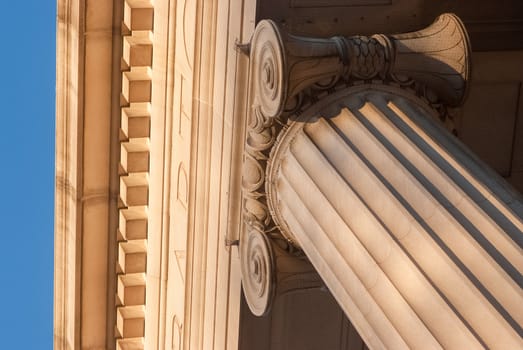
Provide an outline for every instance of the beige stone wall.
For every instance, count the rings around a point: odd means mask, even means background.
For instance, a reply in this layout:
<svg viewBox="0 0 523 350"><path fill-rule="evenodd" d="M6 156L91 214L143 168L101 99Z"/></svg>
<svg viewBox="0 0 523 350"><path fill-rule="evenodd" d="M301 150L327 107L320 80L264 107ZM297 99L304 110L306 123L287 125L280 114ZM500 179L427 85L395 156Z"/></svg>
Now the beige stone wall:
<svg viewBox="0 0 523 350"><path fill-rule="evenodd" d="M122 107L120 114L120 163L119 170L120 178L119 225L114 237L118 241L116 303L116 345L118 349L139 349L144 347L146 299L147 290L146 283L146 269L149 258L147 243L148 234L147 229L148 222L150 157L149 147L150 139L150 119L151 103L153 36L153 7L150 1L131 1L123 1L122 51L120 68L122 85L120 103Z"/></svg>
<svg viewBox="0 0 523 350"><path fill-rule="evenodd" d="M240 282L236 249L225 246L228 235L237 231L238 209L233 197L237 195L241 150L237 148L238 139L242 138L244 100L243 77L238 76L247 62L236 49L234 44L247 40L253 27L254 4L247 1L178 1L155 3L155 43L154 47L151 137L151 164L147 286L148 290L146 306L146 348L222 349L237 349Z"/></svg>

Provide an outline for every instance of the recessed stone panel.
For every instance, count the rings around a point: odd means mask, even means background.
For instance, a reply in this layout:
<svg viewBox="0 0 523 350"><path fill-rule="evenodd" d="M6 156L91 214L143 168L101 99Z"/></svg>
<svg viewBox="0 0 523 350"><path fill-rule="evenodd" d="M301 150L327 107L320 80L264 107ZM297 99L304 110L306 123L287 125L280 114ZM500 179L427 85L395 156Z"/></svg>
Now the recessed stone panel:
<svg viewBox="0 0 523 350"><path fill-rule="evenodd" d="M135 245L131 244L127 244L124 242L119 243L118 258L118 267L121 273L146 273L146 252L141 250L140 248Z"/></svg>
<svg viewBox="0 0 523 350"><path fill-rule="evenodd" d="M122 108L122 113L121 128L127 139L134 138L140 138L149 137L150 133L150 103L133 103L128 107Z"/></svg>
<svg viewBox="0 0 523 350"><path fill-rule="evenodd" d="M130 142L125 142L121 143L121 164L124 170L128 173L143 172L147 172L149 168L149 146L148 139L134 139Z"/></svg>
<svg viewBox="0 0 523 350"><path fill-rule="evenodd" d="M464 114L459 137L484 161L505 177L510 176L513 150L514 134L517 117L520 89L520 82L495 82L491 83L480 83L474 84L464 109Z"/></svg>
<svg viewBox="0 0 523 350"><path fill-rule="evenodd" d="M127 338L144 337L144 328L145 324L144 313L144 306L123 306L117 308L117 330L121 337Z"/></svg>
<svg viewBox="0 0 523 350"><path fill-rule="evenodd" d="M145 273L128 273L118 275L117 288L117 303L120 305L138 305L145 304Z"/></svg>
<svg viewBox="0 0 523 350"><path fill-rule="evenodd" d="M136 173L125 176L120 177L120 195L121 199L126 206L143 206L147 205L148 201L148 182L146 173Z"/></svg>
<svg viewBox="0 0 523 350"><path fill-rule="evenodd" d="M131 68L131 70L123 73L122 78L122 95L125 100L129 103L142 102L150 102L151 94L151 74L150 69L141 67L137 68Z"/></svg>
<svg viewBox="0 0 523 350"><path fill-rule="evenodd" d="M117 339L117 350L143 350L144 348L144 339L143 337L139 337L137 338L133 338Z"/></svg>
<svg viewBox="0 0 523 350"><path fill-rule="evenodd" d="M124 8L124 23L130 31L140 30L153 30L153 10L151 1L147 0L126 0Z"/></svg>
<svg viewBox="0 0 523 350"><path fill-rule="evenodd" d="M147 238L147 213L145 207L132 207L127 209L121 209L119 215L119 230L125 240L142 240Z"/></svg>
<svg viewBox="0 0 523 350"><path fill-rule="evenodd" d="M128 66L134 67L145 66L152 66L152 33L149 31L133 31L131 36L124 36L123 47L123 58L125 62Z"/></svg>

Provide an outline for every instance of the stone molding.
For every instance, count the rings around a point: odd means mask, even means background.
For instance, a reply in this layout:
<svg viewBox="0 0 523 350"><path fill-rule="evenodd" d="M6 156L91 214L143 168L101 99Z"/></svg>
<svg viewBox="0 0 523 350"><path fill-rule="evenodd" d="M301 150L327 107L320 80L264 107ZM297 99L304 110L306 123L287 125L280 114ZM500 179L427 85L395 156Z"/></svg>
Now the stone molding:
<svg viewBox="0 0 523 350"><path fill-rule="evenodd" d="M119 5L113 1L103 2L59 0L58 4L57 29L56 153L55 265L55 349L86 348L101 348L114 349L114 322L116 315L114 306L115 284L114 260L116 239L108 233L116 230L117 213L116 206L118 194L117 174L119 153L117 108L119 97L112 88L120 86L119 79L114 73L121 56L115 57L121 46L119 33L120 25L118 18Z"/></svg>
<svg viewBox="0 0 523 350"><path fill-rule="evenodd" d="M270 273L275 270L270 244L265 238L255 238L251 236L277 234L281 231L274 222L267 202L266 187L266 169L272 148L289 115L298 115L309 106L325 96L348 86L371 82L379 82L385 85L399 86L422 98L429 105L438 110L441 118L448 116L447 107L460 107L467 95L467 83L470 73L470 50L468 36L459 18L452 14L443 14L430 26L417 32L397 35L387 35L379 34L368 37L359 36L324 39L297 37L284 32L271 20L263 20L258 24L249 44L239 45L239 49L250 56L250 72L248 125L246 134L242 182L243 228L240 239L240 253L242 261L242 278L247 301L253 312L258 315L266 313L270 306L270 300L275 292L274 277Z"/></svg>
<svg viewBox="0 0 523 350"><path fill-rule="evenodd" d="M80 268L77 257L81 249L79 235L76 231L77 223L81 213L77 204L79 187L77 163L80 144L70 136L80 134L82 126L79 122L79 98L78 94L81 87L80 68L82 43L78 39L77 29L81 27L81 7L79 2L65 1L57 1L57 42L56 99L56 139L55 202L54 285L54 349L61 350L77 348L80 343L80 326L77 321L80 313L79 300L80 278Z"/></svg>
<svg viewBox="0 0 523 350"><path fill-rule="evenodd" d="M148 223L150 149L149 148L151 105L153 34L153 18L154 10L151 1L141 0L126 0L124 6L122 36L123 40L121 68L122 72L120 150L120 197L119 222L117 235L118 247L117 264L116 317L116 349L143 349L145 341L145 311Z"/></svg>

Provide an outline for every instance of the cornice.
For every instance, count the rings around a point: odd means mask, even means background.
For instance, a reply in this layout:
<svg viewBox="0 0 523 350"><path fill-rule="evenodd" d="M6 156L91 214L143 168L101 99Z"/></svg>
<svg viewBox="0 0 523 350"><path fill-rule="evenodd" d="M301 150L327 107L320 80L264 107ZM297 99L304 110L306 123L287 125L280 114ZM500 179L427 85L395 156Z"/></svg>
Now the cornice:
<svg viewBox="0 0 523 350"><path fill-rule="evenodd" d="M80 196L78 162L79 135L81 134L81 95L82 85L81 76L82 68L83 46L79 32L83 22L82 15L81 2L60 0L57 3L57 48L56 55L57 59L56 80L56 140L55 157L56 161L55 176L55 244L54 289L54 348L58 350L76 348L79 344L79 305L78 307L80 277L79 273L78 254L80 250L80 242L77 232L77 219L80 214L77 207L77 198Z"/></svg>

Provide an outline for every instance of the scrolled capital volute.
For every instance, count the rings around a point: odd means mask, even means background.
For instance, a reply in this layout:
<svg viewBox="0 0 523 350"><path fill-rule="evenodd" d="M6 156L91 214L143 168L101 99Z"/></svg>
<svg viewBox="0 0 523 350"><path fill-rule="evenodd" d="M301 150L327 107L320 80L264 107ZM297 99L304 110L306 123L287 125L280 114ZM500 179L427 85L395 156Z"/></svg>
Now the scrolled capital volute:
<svg viewBox="0 0 523 350"><path fill-rule="evenodd" d="M280 31L275 23L269 20L262 20L257 25L250 44L250 67L252 83L252 88L255 92L253 104L254 108L259 107L263 115L268 118L276 117L280 114L284 106L285 100L287 93L285 57L283 43Z"/></svg>
<svg viewBox="0 0 523 350"><path fill-rule="evenodd" d="M257 316L262 316L268 312L275 293L275 283L274 260L273 251L269 239L265 233L260 230L257 230L255 226L250 226L246 231L240 242L240 261L243 289L247 303L252 313Z"/></svg>

